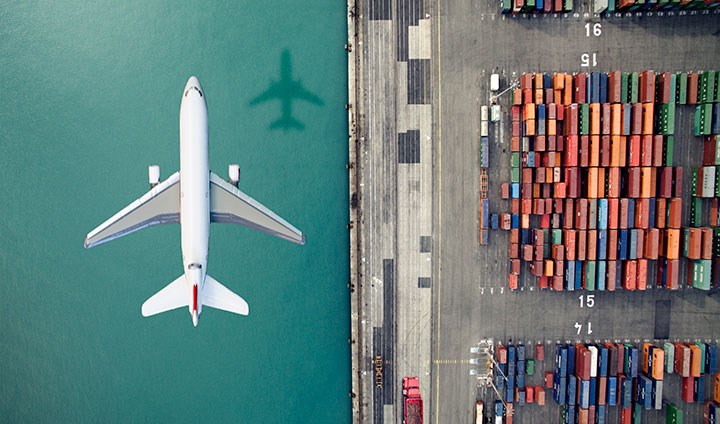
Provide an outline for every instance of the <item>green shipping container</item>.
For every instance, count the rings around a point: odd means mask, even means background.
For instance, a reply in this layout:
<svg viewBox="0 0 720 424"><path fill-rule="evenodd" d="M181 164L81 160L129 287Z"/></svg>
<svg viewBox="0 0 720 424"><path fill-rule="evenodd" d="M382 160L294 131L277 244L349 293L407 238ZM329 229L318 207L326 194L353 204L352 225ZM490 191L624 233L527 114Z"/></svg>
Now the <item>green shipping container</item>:
<svg viewBox="0 0 720 424"><path fill-rule="evenodd" d="M510 11L512 8L512 0L501 0L501 11L502 9L503 13L507 13L504 11Z"/></svg>
<svg viewBox="0 0 720 424"><path fill-rule="evenodd" d="M589 135L589 123L590 119L589 112L589 104L585 103L579 105L579 113L580 135Z"/></svg>
<svg viewBox="0 0 720 424"><path fill-rule="evenodd" d="M714 102L716 103L720 103L720 72L716 72L715 93L715 98ZM720 7L720 4L718 4L718 7Z"/></svg>
<svg viewBox="0 0 720 424"><path fill-rule="evenodd" d="M630 103L629 96L628 97L629 89L628 91L629 81L629 74L627 73L622 73L621 76L621 102L624 103ZM610 0L610 3L614 3L614 0Z"/></svg>
<svg viewBox="0 0 720 424"><path fill-rule="evenodd" d="M687 104L687 73L678 73L678 79L677 102L680 104Z"/></svg>
<svg viewBox="0 0 720 424"><path fill-rule="evenodd" d="M525 5L523 8L523 11L528 12L533 12L535 8L536 4L536 1L534 0L526 0Z"/></svg>
<svg viewBox="0 0 720 424"><path fill-rule="evenodd" d="M666 424L683 424L683 419L684 415L682 409L671 403L666 403ZM671 363L673 362L668 362Z"/></svg>
<svg viewBox="0 0 720 424"><path fill-rule="evenodd" d="M712 103L715 97L715 85L716 73L713 71L706 71L700 73L699 84L699 103Z"/></svg>
<svg viewBox="0 0 720 424"><path fill-rule="evenodd" d="M632 405L632 424L642 424L642 405L634 402Z"/></svg>
<svg viewBox="0 0 720 424"><path fill-rule="evenodd" d="M704 103L697 105L696 110L694 121L694 136L711 135L712 125L712 103Z"/></svg>
<svg viewBox="0 0 720 424"><path fill-rule="evenodd" d="M698 227L702 226L703 219L702 202L702 197L691 197L691 206L690 227Z"/></svg>
<svg viewBox="0 0 720 424"><path fill-rule="evenodd" d="M515 152L511 153L511 167L520 167L520 153L518 152Z"/></svg>
<svg viewBox="0 0 720 424"><path fill-rule="evenodd" d="M694 166L691 170L691 196L695 197L699 194L697 194L698 186L698 168Z"/></svg>
<svg viewBox="0 0 720 424"><path fill-rule="evenodd" d="M668 104L659 104L659 112L657 116L657 121L656 126L660 134L669 135L674 134L675 124L675 103L670 103Z"/></svg>
<svg viewBox="0 0 720 424"><path fill-rule="evenodd" d="M638 103L638 99L639 95L638 91L639 85L639 75L636 71L630 74L630 86L629 90L630 92L630 96L629 103Z"/></svg>
<svg viewBox="0 0 720 424"><path fill-rule="evenodd" d="M714 161L714 164L719 165L720 165L720 143L717 143L716 145L716 149Z"/></svg>
<svg viewBox="0 0 720 424"><path fill-rule="evenodd" d="M720 197L720 186L717 185L720 184L720 175L718 175L718 172L720 172L720 166L716 166L716 171L715 169L716 174L715 191L714 193L715 197ZM717 161L717 156L716 159Z"/></svg>
<svg viewBox="0 0 720 424"><path fill-rule="evenodd" d="M514 183L519 183L520 181L520 168L516 167L512 167L511 170L511 182Z"/></svg>
<svg viewBox="0 0 720 424"><path fill-rule="evenodd" d="M664 164L666 166L673 166L674 152L674 136L670 135L664 137L664 148L663 152Z"/></svg>
<svg viewBox="0 0 720 424"><path fill-rule="evenodd" d="M585 289L589 291L595 291L596 269L596 261L585 261Z"/></svg>
<svg viewBox="0 0 720 424"><path fill-rule="evenodd" d="M692 277L692 287L703 290L710 290L711 264L711 260L692 260L688 266L691 267ZM700 359L701 374L704 373L704 344L697 344L701 349L701 361Z"/></svg>
<svg viewBox="0 0 720 424"><path fill-rule="evenodd" d="M561 245L562 243L562 230L560 229L553 229L552 240L552 244L555 245Z"/></svg>
<svg viewBox="0 0 720 424"><path fill-rule="evenodd" d="M686 228L688 227L682 229L683 237L683 257L688 257L689 243L690 228Z"/></svg>
<svg viewBox="0 0 720 424"><path fill-rule="evenodd" d="M530 376L534 375L535 369L535 360L533 359L529 359L527 360L526 361L526 373L529 377Z"/></svg>
<svg viewBox="0 0 720 424"><path fill-rule="evenodd" d="M713 256L716 257L720 257L720 227L715 227L713 230Z"/></svg>
<svg viewBox="0 0 720 424"><path fill-rule="evenodd" d="M677 92L677 75L675 74L671 74L670 77L670 103L674 103L676 102Z"/></svg>
<svg viewBox="0 0 720 424"><path fill-rule="evenodd" d="M563 5L563 11L566 12L571 12L573 9L573 0L564 0Z"/></svg>
<svg viewBox="0 0 720 424"><path fill-rule="evenodd" d="M663 346L665 361L665 372L671 375L674 371L674 352L675 348L673 343L668 342L664 342Z"/></svg>
<svg viewBox="0 0 720 424"><path fill-rule="evenodd" d="M608 6L605 12L606 14L610 14L615 12L615 1L613 0L609 0L608 2Z"/></svg>

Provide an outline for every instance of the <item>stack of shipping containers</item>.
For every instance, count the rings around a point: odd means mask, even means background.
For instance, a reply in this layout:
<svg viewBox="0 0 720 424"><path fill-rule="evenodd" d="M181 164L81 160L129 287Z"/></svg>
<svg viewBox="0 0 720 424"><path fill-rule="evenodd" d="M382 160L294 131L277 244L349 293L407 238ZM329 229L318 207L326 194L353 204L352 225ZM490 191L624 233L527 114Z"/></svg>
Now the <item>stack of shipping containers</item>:
<svg viewBox="0 0 720 424"><path fill-rule="evenodd" d="M645 290L651 282L647 276L655 275L655 284L673 290L680 288L679 263L681 256L691 261L689 285L706 289L719 282L712 270L712 257L720 257L720 243L713 249L714 231L709 228L682 228L683 168L673 166L673 158L676 105L712 102L704 122L711 121L710 131L720 132L720 110L715 102L720 94L717 72L685 73L624 73L617 71L612 73L546 74L522 74L519 88L514 91L511 112L511 182L502 188L503 197L510 198L511 213L502 215L502 228L510 230L510 261L509 288L518 289L522 261L527 262L541 289L566 290ZM720 157L715 135L704 134L706 145L713 144L712 180L714 189L716 157ZM708 225L717 225L717 203L715 199L715 218Z"/></svg>
<svg viewBox="0 0 720 424"><path fill-rule="evenodd" d="M720 374L717 369L717 345L708 343L666 343L659 345L646 342L639 346L629 343L557 344L552 369L541 373L533 379L536 367L544 369L544 344L535 345L535 359L529 357L533 350L521 344L499 345L495 354L499 369L496 374L495 385L507 406L505 410L506 422L511 422L517 407L529 404L545 405L545 390L551 390L553 399L560 407L560 423L641 423L644 411L665 409L666 423L683 423L682 407L663 401L668 389L681 390L681 400L688 403L702 403L706 424L720 414ZM672 380L673 386L665 386L666 377ZM712 393L705 393L706 387L712 387ZM544 384L536 385L542 379Z"/></svg>
<svg viewBox="0 0 720 424"><path fill-rule="evenodd" d="M625 12L633 12L656 11L662 12L669 11L699 10L708 9L715 9L720 7L720 0L593 0L593 13L603 13L607 14Z"/></svg>

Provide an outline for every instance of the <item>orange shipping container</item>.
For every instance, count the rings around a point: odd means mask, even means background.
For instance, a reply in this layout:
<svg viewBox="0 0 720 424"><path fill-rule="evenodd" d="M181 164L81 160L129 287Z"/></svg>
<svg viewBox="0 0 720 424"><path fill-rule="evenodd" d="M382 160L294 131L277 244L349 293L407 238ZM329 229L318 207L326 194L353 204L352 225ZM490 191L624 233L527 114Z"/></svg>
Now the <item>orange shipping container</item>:
<svg viewBox="0 0 720 424"><path fill-rule="evenodd" d="M520 89L514 89L513 92L513 105L521 105L522 103L522 90Z"/></svg>
<svg viewBox="0 0 720 424"><path fill-rule="evenodd" d="M653 145L653 135L644 135L641 139L641 151L640 166L648 167L653 165L652 161Z"/></svg>
<svg viewBox="0 0 720 424"><path fill-rule="evenodd" d="M598 187L598 167L592 167L588 169L588 178L586 186L587 186L587 198L594 199L598 197L597 187Z"/></svg>
<svg viewBox="0 0 720 424"><path fill-rule="evenodd" d="M516 290L518 287L518 275L516 275L512 273L508 274L508 285L511 290Z"/></svg>
<svg viewBox="0 0 720 424"><path fill-rule="evenodd" d="M620 161L621 143L624 142L625 136L613 135L611 138L611 143L610 150L611 148L610 163L610 167L617 167L621 166Z"/></svg>
<svg viewBox="0 0 720 424"><path fill-rule="evenodd" d="M679 259L680 229L666 229L666 253L665 257L669 259Z"/></svg>
<svg viewBox="0 0 720 424"><path fill-rule="evenodd" d="M589 105L590 113L590 135L600 135L601 131L600 123L601 105L600 103L592 103Z"/></svg>
<svg viewBox="0 0 720 424"><path fill-rule="evenodd" d="M701 259L712 259L713 241L713 230L710 228L701 228L702 238L702 246Z"/></svg>
<svg viewBox="0 0 720 424"><path fill-rule="evenodd" d="M530 120L535 120L535 104L533 103L528 103L524 105L522 117L523 121Z"/></svg>
<svg viewBox="0 0 720 424"><path fill-rule="evenodd" d="M589 148L590 146L589 166L594 167L600 166L600 147L601 149L600 140L600 135L590 135L590 143Z"/></svg>
<svg viewBox="0 0 720 424"><path fill-rule="evenodd" d="M606 184L606 168L602 167L601 168L597 168L598 170L597 196L599 198L605 198L606 196L605 186Z"/></svg>
<svg viewBox="0 0 720 424"><path fill-rule="evenodd" d="M587 247L586 260L591 261L595 261L597 258L597 230L587 230L587 238L586 245Z"/></svg>
<svg viewBox="0 0 720 424"><path fill-rule="evenodd" d="M611 135L621 135L622 111L622 104L611 104Z"/></svg>
<svg viewBox="0 0 720 424"><path fill-rule="evenodd" d="M664 376L664 366L665 368L664 359L664 353L663 349L658 348L653 350L652 356L653 358L653 365L651 377L657 380L663 380Z"/></svg>
<svg viewBox="0 0 720 424"><path fill-rule="evenodd" d="M568 105L572 104L573 100L572 101L573 93L573 78L571 74L565 74L564 94L563 99L563 104Z"/></svg>
<svg viewBox="0 0 720 424"><path fill-rule="evenodd" d="M642 109L643 113L643 127L642 134L647 135L653 135L654 111L654 103L643 103Z"/></svg>
<svg viewBox="0 0 720 424"><path fill-rule="evenodd" d="M616 287L617 267L616 263L613 259L612 261L609 260L606 267L607 273L606 290L611 291L615 291Z"/></svg>
<svg viewBox="0 0 720 424"><path fill-rule="evenodd" d="M636 285L637 289L642 291L646 290L647 286L647 260L641 259L637 259L636 271L637 269Z"/></svg>
<svg viewBox="0 0 720 424"><path fill-rule="evenodd" d="M623 269L624 273L623 278L623 288L627 290L632 291L636 289L636 281L637 263L633 260L629 260L624 263Z"/></svg>
<svg viewBox="0 0 720 424"><path fill-rule="evenodd" d="M681 227L682 203L682 198L671 198L669 204L668 211L667 227L676 229Z"/></svg>
<svg viewBox="0 0 720 424"><path fill-rule="evenodd" d="M618 198L620 195L620 167L612 167L608 168L607 175L607 189L606 193L608 198Z"/></svg>
<svg viewBox="0 0 720 424"><path fill-rule="evenodd" d="M718 403L720 403L720 373L716 373L714 374L713 391L713 400Z"/></svg>
<svg viewBox="0 0 720 424"><path fill-rule="evenodd" d="M656 208L655 227L661 229L665 228L666 224L667 212L667 204L666 199L658 198L656 201Z"/></svg>
<svg viewBox="0 0 720 424"><path fill-rule="evenodd" d="M608 236L607 241L607 248L608 246L606 257L607 261L613 261L617 259L617 252L618 230L608 230L607 232Z"/></svg>
<svg viewBox="0 0 720 424"><path fill-rule="evenodd" d="M700 377L701 373L701 360L703 360L702 355L702 351L700 347L692 343L687 344L690 348L691 353L690 372L691 377Z"/></svg>

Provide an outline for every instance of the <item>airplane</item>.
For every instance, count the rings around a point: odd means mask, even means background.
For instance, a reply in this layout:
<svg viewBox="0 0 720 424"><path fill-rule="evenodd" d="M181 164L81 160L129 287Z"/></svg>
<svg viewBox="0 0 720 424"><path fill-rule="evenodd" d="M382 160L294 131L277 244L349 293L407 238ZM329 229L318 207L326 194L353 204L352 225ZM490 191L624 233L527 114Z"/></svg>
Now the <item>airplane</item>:
<svg viewBox="0 0 720 424"><path fill-rule="evenodd" d="M208 119L205 95L198 79L192 75L185 86L180 107L180 170L160 183L160 167L152 164L148 169L150 191L121 210L88 234L85 240L85 248L91 248L148 227L163 224L180 223L181 244L184 273L142 304L142 315L147 317L178 308L187 306L195 328L203 306L247 316L250 308L245 300L207 274L208 244L211 223L238 224L302 245L306 242L305 234L267 208L237 188L240 178L240 168L236 163L228 166L229 183L209 170L208 151Z"/></svg>
<svg viewBox="0 0 720 424"><path fill-rule="evenodd" d="M324 105L323 101L317 96L306 90L301 84L300 80L296 81L292 79L292 66L290 54L288 50L283 50L281 57L281 79L271 83L269 88L250 102L251 107L272 99L279 99L281 102L281 108L282 114L280 118L270 124L270 129L276 129L281 128L286 130L291 128L301 130L305 127L303 124L292 117L292 103L293 99L300 99L316 105Z"/></svg>

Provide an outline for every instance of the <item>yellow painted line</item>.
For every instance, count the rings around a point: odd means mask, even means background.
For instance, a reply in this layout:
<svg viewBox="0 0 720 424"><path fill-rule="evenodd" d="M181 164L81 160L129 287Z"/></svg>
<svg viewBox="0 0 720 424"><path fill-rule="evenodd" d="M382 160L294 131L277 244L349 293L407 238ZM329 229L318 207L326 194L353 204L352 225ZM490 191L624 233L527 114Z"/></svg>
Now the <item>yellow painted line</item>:
<svg viewBox="0 0 720 424"><path fill-rule="evenodd" d="M437 142L438 148L437 152L438 156L438 235L437 294L437 338L436 357L439 357L440 351L440 302L441 294L442 234L441 220L442 212L442 112L441 64L440 21L440 0L436 0L437 38L437 46L438 94L438 138ZM440 367L436 365L435 370L436 379L435 414L435 423L439 424L439 417Z"/></svg>
<svg viewBox="0 0 720 424"><path fill-rule="evenodd" d="M453 359L442 359L438 360L433 360L433 364L470 364L470 360L468 359L457 360L457 359L453 360Z"/></svg>

